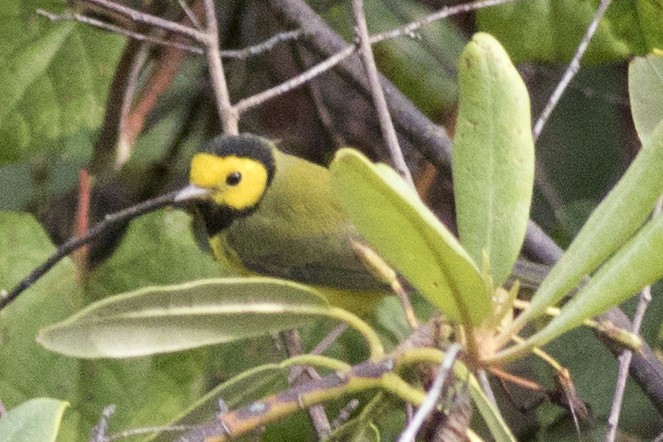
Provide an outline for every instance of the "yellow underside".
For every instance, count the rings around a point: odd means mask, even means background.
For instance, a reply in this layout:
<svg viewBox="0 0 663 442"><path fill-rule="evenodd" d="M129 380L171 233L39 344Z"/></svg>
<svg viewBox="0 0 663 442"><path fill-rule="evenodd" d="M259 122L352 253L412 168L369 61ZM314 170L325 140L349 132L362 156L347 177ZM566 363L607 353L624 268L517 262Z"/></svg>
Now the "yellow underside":
<svg viewBox="0 0 663 442"><path fill-rule="evenodd" d="M325 296L328 302L332 305L349 311L360 316L364 316L376 310L378 303L388 294L383 291L359 291L338 289L330 287L320 286L312 286Z"/></svg>

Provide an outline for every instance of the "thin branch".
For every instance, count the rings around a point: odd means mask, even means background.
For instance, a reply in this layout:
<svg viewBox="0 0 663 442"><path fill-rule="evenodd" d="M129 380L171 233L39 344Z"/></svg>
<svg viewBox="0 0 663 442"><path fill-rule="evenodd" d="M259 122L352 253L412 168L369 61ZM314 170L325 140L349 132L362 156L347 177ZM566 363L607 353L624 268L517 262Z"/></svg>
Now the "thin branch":
<svg viewBox="0 0 663 442"><path fill-rule="evenodd" d="M449 7L442 8L438 11L418 20L398 28L373 35L369 41L373 44L386 40L404 36L411 36L419 29L436 21L455 15L494 6L512 2L516 0L485 0L469 3L464 3Z"/></svg>
<svg viewBox="0 0 663 442"><path fill-rule="evenodd" d="M393 371L395 367L393 359L387 358L378 362L366 361L354 366L348 371L341 374L331 374L317 380L313 380L272 396L267 397L238 409L230 411L220 416L212 422L199 425L193 430L179 439L179 441L202 440L209 438L220 442L232 439L255 430L257 428L307 407L337 398L347 392L382 388L394 393L403 393L399 396L407 396L405 390L399 391L398 387L407 388L410 393L417 393L412 397L404 400L420 400L420 392L410 387L401 380L401 384L396 387L394 383L401 379Z"/></svg>
<svg viewBox="0 0 663 442"><path fill-rule="evenodd" d="M208 38L206 34L188 26L182 25L178 23L163 19L159 17L118 4L108 0L86 0L87 2L127 17L136 22L143 23L178 34L191 38L196 41L205 44Z"/></svg>
<svg viewBox="0 0 663 442"><path fill-rule="evenodd" d="M107 442L117 440L143 435L153 435L168 432L180 432L194 429L196 427L192 425L166 425L160 426L144 427L122 431L117 433L112 434L102 442Z"/></svg>
<svg viewBox="0 0 663 442"><path fill-rule="evenodd" d="M41 16L45 17L52 21L74 21L82 23L111 32L117 33L136 40L146 42L182 49L197 54L203 54L204 50L199 47L187 44L170 41L132 31L128 29L90 17L76 13L54 14L48 11L41 9L37 9L36 13Z"/></svg>
<svg viewBox="0 0 663 442"><path fill-rule="evenodd" d="M200 31L202 27L199 21L196 16L196 15L186 3L184 0L178 0L178 2L180 6L195 28Z"/></svg>
<svg viewBox="0 0 663 442"><path fill-rule="evenodd" d="M313 67L293 78L279 85L247 98L243 99L236 103L235 108L239 116L248 110L298 87L302 85L321 74L329 70L340 63L354 53L356 49L355 46L350 45Z"/></svg>
<svg viewBox="0 0 663 442"><path fill-rule="evenodd" d="M113 225L124 222L141 215L165 206L174 204L179 191L175 191L133 206L127 209L106 216L104 220L93 227L83 236L72 238L58 248L55 253L48 258L44 263L36 268L9 292L5 295L0 297L0 311L5 307L46 273L57 263L73 251L95 239L102 233Z"/></svg>
<svg viewBox="0 0 663 442"><path fill-rule="evenodd" d="M616 437L626 384L630 366L632 360L633 354L632 350L625 349L618 358L619 362L619 367L617 380L607 426L606 442L614 442ZM647 285L642 291L639 300L633 319L633 325L632 332L638 335L648 306L651 301L651 285ZM661 216L663 208L663 199L659 199L653 212L653 217Z"/></svg>
<svg viewBox="0 0 663 442"><path fill-rule="evenodd" d="M405 162L397 137L396 133L381 85L371 46L366 20L363 8L363 0L353 0L352 2L355 19L356 33L359 41L360 53L367 75L375 107L377 111L383 138L386 143L395 168L401 176L413 188L415 187L411 174Z"/></svg>
<svg viewBox="0 0 663 442"><path fill-rule="evenodd" d="M547 121L561 98L567 87L579 70L580 65L580 61L584 55L589 44L597 28L600 21L611 3L612 0L601 0L600 4L577 49L575 54L555 90L549 99L542 113L539 117L534 126L533 135L535 142L539 137L541 132Z"/></svg>
<svg viewBox="0 0 663 442"><path fill-rule="evenodd" d="M323 439L329 436L332 428L324 408L320 403L307 408L307 411L312 424L319 439ZM297 386L314 379L320 379L319 375L312 366L304 368L295 366L290 368L288 378L288 382L291 387ZM286 350L287 357L291 357L303 354L303 344L298 330L291 330L280 333Z"/></svg>
<svg viewBox="0 0 663 442"><path fill-rule="evenodd" d="M108 439L107 434L109 422L110 419L116 410L116 405L112 404L105 407L102 411L99 421L95 427L93 427L89 440L89 442L104 442Z"/></svg>
<svg viewBox="0 0 663 442"><path fill-rule="evenodd" d="M77 236L85 235L89 229L91 202L91 196L92 190L91 177L87 169L83 168L79 170L79 181L78 202L76 212L76 225L73 234ZM77 265L78 276L79 281L84 282L87 276L89 268L89 245L84 245L73 256L74 260Z"/></svg>
<svg viewBox="0 0 663 442"><path fill-rule="evenodd" d="M438 401L443 389L448 374L456 360L459 351L461 347L458 343L454 343L448 349L445 357L440 366L439 371L424 401L417 411L413 419L399 438L399 442L409 442L414 441L418 432L426 418L432 413Z"/></svg>
<svg viewBox="0 0 663 442"><path fill-rule="evenodd" d="M352 399L339 411L337 417L332 421L331 426L332 429L336 429L347 422L350 418L353 412L359 407L360 403L359 399Z"/></svg>
<svg viewBox="0 0 663 442"><path fill-rule="evenodd" d="M239 133L238 122L239 112L233 107L231 103L221 57L219 50L219 35L216 14L213 0L204 0L206 27L206 36L205 40L206 54L210 76L216 99L216 103L224 133L231 135L236 135Z"/></svg>
<svg viewBox="0 0 663 442"><path fill-rule="evenodd" d="M55 14L42 9L37 9L36 13L41 16L45 17L52 21L74 21L86 24L104 30L122 35L136 40L179 49L185 50L189 52L201 55L205 53L204 49L198 46L163 39L137 32L106 22L90 17L76 13ZM244 60L250 57L258 55L271 50L279 43L297 40L303 36L301 29L279 33L261 43L243 49L235 50L224 50L220 51L221 57L223 58ZM187 16L191 21L194 17L189 7Z"/></svg>
<svg viewBox="0 0 663 442"><path fill-rule="evenodd" d="M294 41L304 36L304 32L300 30L293 30L279 33L264 41L255 45L239 50L227 50L221 51L221 55L223 58L246 59L252 56L255 56L273 49L278 44L285 42Z"/></svg>
<svg viewBox="0 0 663 442"><path fill-rule="evenodd" d="M240 115L250 109L300 86L337 65L354 53L357 48L353 45L348 45L339 38L325 24L318 20L317 16L306 4L285 0L274 1L275 6L291 20L302 26L304 32L313 36L313 43L321 43L326 40L326 52L330 53L335 52L319 64L286 82L252 96L239 101L236 105L236 110ZM516 0L484 0L476 2L445 8L420 20L399 28L370 36L368 40L371 45L388 39L411 35L419 28L452 15L510 2ZM438 161L448 164L450 156L450 142L445 132L437 126L418 131L418 136L426 138L434 144L443 143L443 154L437 153ZM399 115L419 114L409 101L404 102L404 97L398 96L399 92L386 79L379 79L383 87L389 87L383 94L388 96L391 101L397 100L396 104L392 102L392 108L400 108ZM356 71L349 69L354 77L358 75ZM409 112L401 111L406 108ZM425 117L421 116L426 122Z"/></svg>

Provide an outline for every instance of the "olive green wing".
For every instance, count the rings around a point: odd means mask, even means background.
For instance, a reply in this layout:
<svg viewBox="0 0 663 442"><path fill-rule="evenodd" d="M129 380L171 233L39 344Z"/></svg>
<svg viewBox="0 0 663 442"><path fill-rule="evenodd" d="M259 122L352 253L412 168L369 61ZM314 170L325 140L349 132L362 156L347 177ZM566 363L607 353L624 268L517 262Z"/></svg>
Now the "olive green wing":
<svg viewBox="0 0 663 442"><path fill-rule="evenodd" d="M235 222L225 232L225 242L248 269L258 273L291 279L310 284L349 289L379 289L384 288L363 265L354 253L350 243L350 239L359 239L359 235L348 220L345 212L332 192L327 169L285 154L279 154L277 158L275 178L257 210L249 216Z"/></svg>

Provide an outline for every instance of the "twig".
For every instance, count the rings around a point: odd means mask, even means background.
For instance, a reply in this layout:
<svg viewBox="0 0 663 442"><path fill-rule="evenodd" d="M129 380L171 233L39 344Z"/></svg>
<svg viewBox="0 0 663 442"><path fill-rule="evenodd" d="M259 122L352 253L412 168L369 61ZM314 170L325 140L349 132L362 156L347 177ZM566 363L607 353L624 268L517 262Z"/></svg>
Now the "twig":
<svg viewBox="0 0 663 442"><path fill-rule="evenodd" d="M632 350L625 349L618 358L619 362L619 367L613 399L607 425L606 442L614 442L615 440L618 426L629 369L632 360L633 354ZM651 300L651 285L647 285L642 291L639 300L633 319L633 324L632 333L639 334L645 313ZM661 216L663 208L663 198L658 201L653 213L653 217Z"/></svg>
<svg viewBox="0 0 663 442"><path fill-rule="evenodd" d="M535 123L533 131L533 135L535 142L539 137L541 132L551 114L557 105L562 95L569 84L578 72L580 65L580 61L584 54L601 20L612 0L601 0L600 4L577 49L575 54L555 90L549 99L543 111Z"/></svg>
<svg viewBox="0 0 663 442"><path fill-rule="evenodd" d="M205 41L207 62L213 88L215 93L217 109L218 109L224 133L231 135L236 135L239 133L238 122L239 113L231 104L221 57L219 51L219 37L217 20L213 0L204 0L206 27L206 36Z"/></svg>
<svg viewBox="0 0 663 442"><path fill-rule="evenodd" d="M324 353L348 328L348 325L345 323L340 323L333 328L309 353L310 354L316 355Z"/></svg>
<svg viewBox="0 0 663 442"><path fill-rule="evenodd" d="M585 33L571 61L564 74L536 122L533 131L533 139L537 141L545 125L566 89L579 70L581 60L597 28L600 21L612 0L601 0L599 7ZM551 184L545 172L538 159L536 159L536 168L537 171L535 176L536 182L546 200L551 206L556 211L560 209L563 203L559 194Z"/></svg>
<svg viewBox="0 0 663 442"><path fill-rule="evenodd" d="M395 367L394 360L389 358L379 361L366 361L352 367L350 371L340 374L330 374L318 380L314 380L252 403L239 409L233 410L220 416L213 422L202 424L178 440L182 442L208 439L222 442L240 436L301 409L333 399L337 399L343 392L367 390L377 388L382 388L390 392L395 393L405 400L410 400L420 403L424 402L419 390L414 390L392 371ZM403 398L404 389L414 392L413 397ZM400 380L400 385L394 384Z"/></svg>
<svg viewBox="0 0 663 442"><path fill-rule="evenodd" d="M135 428L112 434L103 442L118 440L146 434L154 434L168 432L182 432L196 428L192 425L166 425L162 426L158 426Z"/></svg>
<svg viewBox="0 0 663 442"><path fill-rule="evenodd" d="M374 104L377 111L383 138L386 143L394 165L399 174L414 188L414 183L410 172L405 162L397 137L393 123L380 82L376 65L372 50L365 16L363 8L363 0L353 0L352 2L355 19L356 34L359 41L360 53L366 72L368 79Z"/></svg>
<svg viewBox="0 0 663 442"><path fill-rule="evenodd" d="M207 34L190 27L174 22L146 13L118 4L108 0L86 0L87 2L101 7L127 17L136 22L143 23L178 34L191 38L199 43L206 44L208 39Z"/></svg>
<svg viewBox="0 0 663 442"><path fill-rule="evenodd" d="M236 103L235 108L239 116L248 110L298 87L330 69L340 63L355 52L356 48L351 45L304 72L281 84L247 98L243 99Z"/></svg>
<svg viewBox="0 0 663 442"><path fill-rule="evenodd" d="M184 0L178 0L178 2L180 6L195 28L200 31L202 27L196 16L196 15L189 7Z"/></svg>
<svg viewBox="0 0 663 442"><path fill-rule="evenodd" d="M76 225L73 234L76 236L82 236L86 234L89 229L91 202L91 196L92 188L91 177L87 169L84 168L79 171L79 181L78 202L76 212ZM89 251L89 245L84 245L74 255L74 260L77 266L79 281L84 282L88 273Z"/></svg>
<svg viewBox="0 0 663 442"><path fill-rule="evenodd" d="M89 442L106 442L108 439L107 435L109 422L110 419L116 410L116 405L112 404L105 407L102 411L101 416L98 423L92 430L90 435Z"/></svg>
<svg viewBox="0 0 663 442"><path fill-rule="evenodd" d="M442 392L448 374L456 360L457 355L461 348L458 343L454 343L449 348L444 359L441 364L439 371L424 401L417 411L413 419L399 438L399 442L409 442L414 441L417 433L423 424L424 420L430 415L435 407Z"/></svg>
<svg viewBox="0 0 663 442"><path fill-rule="evenodd" d="M181 49L193 53L202 55L206 51L201 47L170 40L166 40L130 30L122 27L87 16L76 13L55 14L43 9L37 9L36 13L52 21L75 21L122 35L135 40ZM296 40L303 36L301 29L279 33L261 43L243 49L235 50L220 50L221 58L238 59L243 60L253 56L259 55L272 49L279 43ZM186 8L187 16L192 22L195 17L189 7ZM199 24L195 21L194 26L199 27Z"/></svg>
<svg viewBox="0 0 663 442"><path fill-rule="evenodd" d="M221 51L221 55L223 58L244 59L269 51L274 48L277 44L285 42L297 40L303 36L304 32L300 30L289 31L281 32L262 42L244 49L238 50L225 50Z"/></svg>
<svg viewBox="0 0 663 442"><path fill-rule="evenodd" d="M106 216L104 220L96 225L88 231L86 235L80 237L72 238L58 248L55 253L48 258L43 264L37 267L27 276L21 281L5 296L0 297L0 311L5 307L46 273L57 263L69 254L81 246L95 239L112 225L121 223L146 213L174 203L179 191L175 191L133 206L127 209Z"/></svg>
<svg viewBox="0 0 663 442"><path fill-rule="evenodd" d="M52 21L75 21L125 36L136 40L185 50L192 53L204 55L205 50L201 47L155 37L137 32L87 16L76 13L55 14L42 9L37 9L36 13L41 16L45 17ZM279 33L265 41L255 45L239 50L222 50L220 53L222 58L237 59L246 59L252 56L255 56L272 49L279 43L296 40L302 36L303 32L299 30L294 30ZM189 20L196 19L188 6L185 11ZM194 25L199 28L197 21Z"/></svg>
<svg viewBox="0 0 663 442"><path fill-rule="evenodd" d="M353 412L357 409L360 403L359 399L352 399L339 411L337 417L332 421L331 425L332 429L336 429L348 421Z"/></svg>
<svg viewBox="0 0 663 442"><path fill-rule="evenodd" d="M37 9L36 13L41 16L45 17L52 21L75 21L122 35L137 40L176 48L186 50L193 53L203 54L204 50L199 47L187 44L170 41L151 36L137 32L132 31L128 29L90 17L76 13L54 14L48 11L41 9Z"/></svg>
<svg viewBox="0 0 663 442"><path fill-rule="evenodd" d="M512 2L516 0L485 0L468 3L464 3L449 7L442 8L438 11L418 20L398 28L373 35L370 40L372 44L374 44L389 39L405 36L410 36L416 31L424 26L448 17L455 15L489 7Z"/></svg>
<svg viewBox="0 0 663 442"><path fill-rule="evenodd" d="M331 434L331 426L324 408L320 403L309 407L307 409L311 422L319 439L323 439L327 437ZM303 346L300 334L297 330L290 330L281 333L288 358L303 354ZM289 372L288 381L290 386L293 387L314 379L321 379L318 374L312 367L306 367L310 370L298 370L299 367L292 367Z"/></svg>

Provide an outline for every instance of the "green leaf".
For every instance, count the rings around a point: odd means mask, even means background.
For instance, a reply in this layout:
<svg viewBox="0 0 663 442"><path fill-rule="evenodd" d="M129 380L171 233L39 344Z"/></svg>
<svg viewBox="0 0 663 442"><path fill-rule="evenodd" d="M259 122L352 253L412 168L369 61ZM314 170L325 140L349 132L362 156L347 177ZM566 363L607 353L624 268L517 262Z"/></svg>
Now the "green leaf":
<svg viewBox="0 0 663 442"><path fill-rule="evenodd" d="M66 318L82 306L82 292L76 280L74 265L69 259L65 259L0 312L0 397L7 407L13 407L31 398L43 396L58 397L74 403L78 393L79 371L79 362L46 351L35 343L35 337L38 330L46 325ZM0 248L3 252L0 258L0 288L9 290L37 266L45 261L55 250L46 234L31 214L0 212ZM63 431L65 439L72 434L73 426L71 421Z"/></svg>
<svg viewBox="0 0 663 442"><path fill-rule="evenodd" d="M415 192L390 168L384 165L374 165L357 151L350 149L340 149L330 167L334 189L353 221L366 240L424 296L441 310L449 319L468 325L477 325L491 312L491 300L485 283L471 259L453 236L423 203Z"/></svg>
<svg viewBox="0 0 663 442"><path fill-rule="evenodd" d="M53 2L37 1L7 0L3 6L4 10L0 18L0 93L4 100L0 101L0 163L28 160L38 151L62 149L65 137L75 136L79 132L97 128L103 118L108 87L124 41L123 37L69 22L53 22L36 15L35 9L41 7L52 10Z"/></svg>
<svg viewBox="0 0 663 442"><path fill-rule="evenodd" d="M59 431L61 421L64 411L68 406L67 402L49 398L36 398L23 403L7 412L0 420L0 440L15 442L30 442L37 441L44 442L55 441Z"/></svg>
<svg viewBox="0 0 663 442"><path fill-rule="evenodd" d="M496 405L490 400L485 395L482 388L476 379L463 364L456 362L454 365L454 372L457 379L468 379L468 383L469 391L473 401L482 417L489 429L493 438L497 442L515 442L516 440Z"/></svg>
<svg viewBox="0 0 663 442"><path fill-rule="evenodd" d="M93 294L94 298L133 290L150 285L162 285L180 283L201 279L221 276L220 268L210 255L202 252L194 240L190 219L187 214L178 210L166 209L144 215L137 219L133 220L119 247L108 261L92 273L87 292Z"/></svg>
<svg viewBox="0 0 663 442"><path fill-rule="evenodd" d="M267 278L230 278L205 280L165 287L149 287L107 299L93 304L67 320L41 330L37 341L48 349L71 356L85 358L124 358L176 351L259 336L301 326L327 313L329 308L324 299L313 290L301 285L286 281Z"/></svg>
<svg viewBox="0 0 663 442"><path fill-rule="evenodd" d="M575 52L599 5L599 0L524 0L489 8L482 9L477 13L479 30L490 33L500 40L516 63L529 61L568 62ZM659 0L635 0L627 2L613 2L602 19L583 59L584 63L597 63L624 59L632 55L645 55L657 47L663 47L663 35L660 31L663 27L663 16L660 12L663 3Z"/></svg>
<svg viewBox="0 0 663 442"><path fill-rule="evenodd" d="M582 324L585 319L591 318L615 306L620 304L647 285L656 281L663 276L663 216L658 216L648 223L606 263L598 271L590 280L562 309L559 315L553 318L551 322L539 332L529 338L526 343L528 347L543 345L563 333Z"/></svg>
<svg viewBox="0 0 663 442"><path fill-rule="evenodd" d="M520 76L501 45L489 34L477 33L466 47L459 62L460 100L453 154L453 182L460 241L478 266L482 265L484 253L488 255L493 282L499 286L506 280L520 252L528 223L534 178L534 144L531 131L530 107L528 92Z"/></svg>
<svg viewBox="0 0 663 442"><path fill-rule="evenodd" d="M659 123L627 171L610 193L593 212L566 252L544 280L532 299L529 307L521 313L512 326L515 329L530 319L543 313L546 307L554 305L560 300L587 275L591 273L611 255L625 244L642 225L653 209L655 202L663 192L663 181L660 176L663 165L663 123Z"/></svg>
<svg viewBox="0 0 663 442"><path fill-rule="evenodd" d="M663 117L663 57L659 55L650 55L646 57L637 57L630 62L628 76L630 101L633 120L640 139L644 143Z"/></svg>

